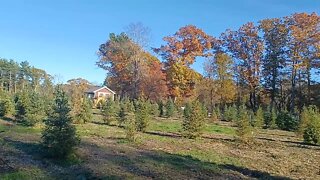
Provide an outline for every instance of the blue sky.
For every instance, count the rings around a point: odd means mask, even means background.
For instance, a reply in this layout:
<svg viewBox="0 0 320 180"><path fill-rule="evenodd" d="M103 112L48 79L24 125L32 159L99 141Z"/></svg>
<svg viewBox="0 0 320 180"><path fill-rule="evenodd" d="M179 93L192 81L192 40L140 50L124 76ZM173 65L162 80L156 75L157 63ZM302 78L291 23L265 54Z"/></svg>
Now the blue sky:
<svg viewBox="0 0 320 180"><path fill-rule="evenodd" d="M320 0L225 0L221 1L207 0L112 0L56 0L52 1L46 0L0 0L0 57L20 61L26 60L36 67L46 70L50 74L59 76L61 80L65 81L72 78L82 77L96 83L102 83L105 77L105 71L96 67L95 63L98 59L96 52L100 44L105 42L110 32L119 33L124 31L124 27L132 23L141 22L151 29L152 38L150 43L152 47L158 47L163 43L162 38L176 32L180 27L190 24L196 25L210 35L217 36L228 28L235 29L249 21L256 22L264 18L279 17L289 15L295 12L315 12L320 14ZM197 71L202 72L202 60L198 60L193 66Z"/></svg>

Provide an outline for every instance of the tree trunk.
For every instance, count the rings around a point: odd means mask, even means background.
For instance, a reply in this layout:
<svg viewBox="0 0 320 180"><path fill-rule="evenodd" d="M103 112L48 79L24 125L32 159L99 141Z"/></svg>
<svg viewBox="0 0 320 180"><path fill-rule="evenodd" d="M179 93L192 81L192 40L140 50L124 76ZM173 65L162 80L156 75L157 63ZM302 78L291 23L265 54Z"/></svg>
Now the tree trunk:
<svg viewBox="0 0 320 180"><path fill-rule="evenodd" d="M311 104L311 77L310 66L308 66L307 69L307 103L308 105Z"/></svg>
<svg viewBox="0 0 320 180"><path fill-rule="evenodd" d="M291 93L290 108L290 112L293 113L294 113L295 104L296 90L296 69L297 68L293 67L291 79Z"/></svg>

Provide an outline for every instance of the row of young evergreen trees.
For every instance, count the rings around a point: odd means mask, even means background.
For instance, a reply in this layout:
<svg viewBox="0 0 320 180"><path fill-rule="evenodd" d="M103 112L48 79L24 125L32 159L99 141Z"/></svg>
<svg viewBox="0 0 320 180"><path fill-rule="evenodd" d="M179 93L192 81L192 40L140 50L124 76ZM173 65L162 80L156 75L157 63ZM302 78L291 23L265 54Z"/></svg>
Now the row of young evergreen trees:
<svg viewBox="0 0 320 180"><path fill-rule="evenodd" d="M50 115L51 111L52 104L54 97L43 96L43 95L32 90L24 90L15 94L5 91L0 91L0 117L7 117L12 119L24 125L29 126L33 126L40 123ZM75 123L82 121L86 122L92 119L92 104L90 100L84 97L82 100L82 104L80 108L79 113L73 115L71 120Z"/></svg>
<svg viewBox="0 0 320 180"><path fill-rule="evenodd" d="M267 107L263 108L259 107L256 114L244 105L238 107L234 105L226 106L221 110L219 108L215 108L212 113L208 113L207 108L197 100L186 104L183 110L180 110L170 98L165 104L164 102L154 103L141 99L133 101L125 98L121 101L116 100L116 101L109 100L104 104L102 106L101 110L106 124L110 124L113 122L118 122L118 125L126 127L128 131L128 135L129 139L135 139L130 137L135 134L134 131L140 131L145 132L148 126L151 116L170 117L183 118L182 126L184 131L184 136L190 138L196 138L200 136L207 120L215 121L218 120L230 121L234 123L237 128L237 136L245 140L253 136L253 132L263 128L278 129L296 132L303 137L306 143L318 144L320 139L320 112L316 106L311 106L307 108L304 108L300 116L293 116L288 112L271 110Z"/></svg>
<svg viewBox="0 0 320 180"><path fill-rule="evenodd" d="M5 92L1 93L0 100L0 115L8 117L15 116L19 122L30 126L43 121L45 125L42 138L44 146L52 156L64 157L72 152L75 145L79 143L75 128L71 123L80 123L79 118L84 124L92 119L92 108L90 102L84 99L83 108L80 112L77 117L70 116L72 109L69 102L68 95L59 87L55 90L55 95L53 99L43 99L36 93L27 91L19 93L13 96ZM146 132L152 116L157 116L170 117L174 116L179 117L183 116L183 135L188 138L196 138L200 136L205 125L208 114L206 108L198 100L186 104L183 111L179 110L170 98L166 103L155 103L142 99L131 101L128 99L119 100L114 101L110 99L105 102L101 108L105 123L110 125L113 121L117 121L118 125L126 128L127 138L131 141L135 141L137 132ZM244 106L238 107L234 106L226 106L223 113L218 109L212 112L210 118L214 120L221 120L232 121L236 124L238 137L245 140L251 137L255 129L268 128L277 128L285 130L295 131L304 138L306 143L315 144L320 144L320 116L319 109L314 106L304 108L300 117L291 116L288 112L280 112L270 111L267 109L259 108L255 114Z"/></svg>
<svg viewBox="0 0 320 180"><path fill-rule="evenodd" d="M160 103L151 103L150 101L142 99L134 100L132 101L127 98L120 100L122 101L109 99L105 102L100 105L100 109L103 116L103 119L106 124L110 125L114 122L117 122L118 126L126 128L127 138L131 141L135 141L137 132L146 132L148 126L152 116L168 117L172 117L175 111L175 107L172 100L168 100L166 104Z"/></svg>

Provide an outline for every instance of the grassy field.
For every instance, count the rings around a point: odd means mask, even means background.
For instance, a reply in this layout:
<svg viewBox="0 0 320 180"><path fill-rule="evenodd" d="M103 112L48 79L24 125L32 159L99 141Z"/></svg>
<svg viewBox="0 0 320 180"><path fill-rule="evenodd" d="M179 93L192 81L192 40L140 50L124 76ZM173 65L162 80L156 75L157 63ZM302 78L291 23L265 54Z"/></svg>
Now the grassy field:
<svg viewBox="0 0 320 180"><path fill-rule="evenodd" d="M0 120L0 179L15 179L19 180L30 179L256 179L320 179L320 146L309 146L302 144L301 139L297 138L294 133L276 130L262 130L258 133L255 133L254 142L249 144L240 143L234 138L236 130L227 123L207 123L202 138L195 140L186 139L181 136L181 121L173 119L155 118L151 121L147 133L139 133L137 143L126 142L124 129L114 125L108 126L104 124L96 114L94 120L90 123L76 126L82 141L75 154L64 160L57 160L44 158L39 144L41 139L41 126L31 128L18 125L8 121Z"/></svg>

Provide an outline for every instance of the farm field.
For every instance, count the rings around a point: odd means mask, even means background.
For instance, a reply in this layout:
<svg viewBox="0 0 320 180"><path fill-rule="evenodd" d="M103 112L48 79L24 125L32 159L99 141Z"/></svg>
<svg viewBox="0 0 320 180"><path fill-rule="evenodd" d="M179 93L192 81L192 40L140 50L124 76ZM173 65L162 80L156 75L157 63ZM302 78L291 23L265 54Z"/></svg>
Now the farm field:
<svg viewBox="0 0 320 180"><path fill-rule="evenodd" d="M89 123L76 125L77 131L81 138L81 143L74 155L63 161L54 160L43 157L40 146L41 134L41 127L27 127L16 124L10 121L0 120L0 179L105 179L256 179L320 179L320 146L302 145L302 139L296 138L295 133L277 130L261 130L254 135L254 141L249 144L240 143L235 138L235 129L227 122L207 122L204 130L204 134L200 139L192 140L181 137L181 121L170 118L153 118L146 133L139 133L137 143L128 142L125 138L125 133L124 129L115 125L104 125L99 116L95 115L93 120Z"/></svg>
<svg viewBox="0 0 320 180"><path fill-rule="evenodd" d="M0 180L107 180L112 179L154 180L268 179L320 180L320 7L320 1L257 1L253 0L233 1L137 1L0 1L0 23L4 27L0 29Z"/></svg>

